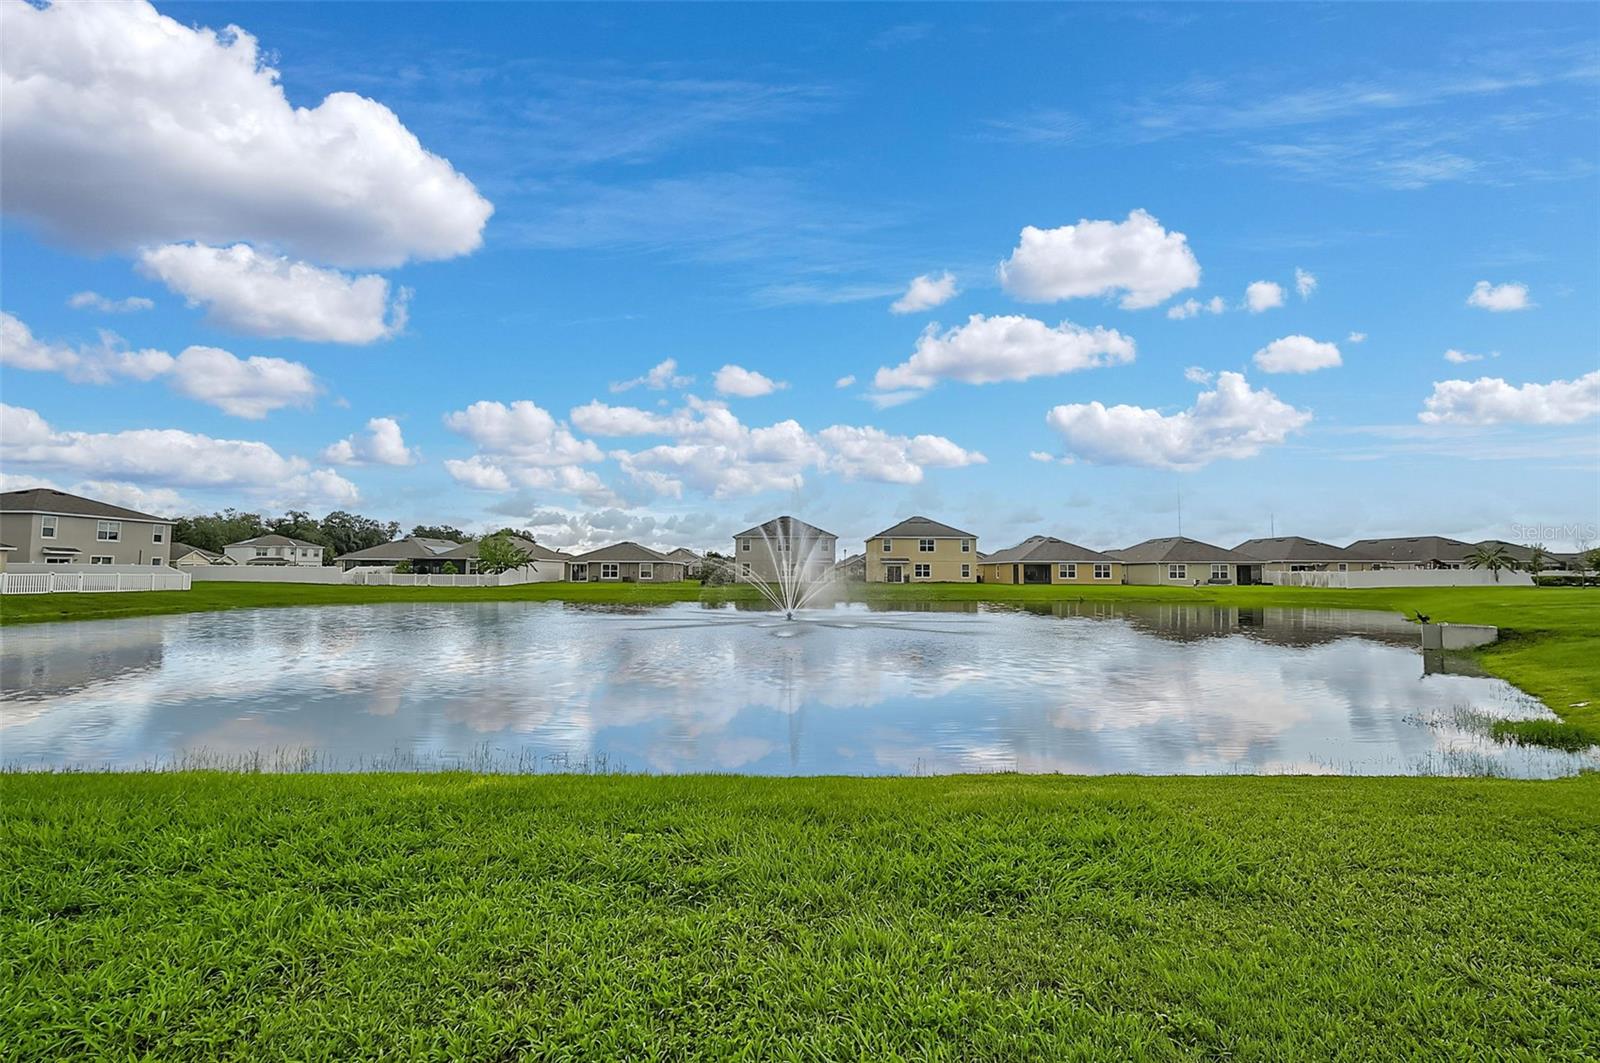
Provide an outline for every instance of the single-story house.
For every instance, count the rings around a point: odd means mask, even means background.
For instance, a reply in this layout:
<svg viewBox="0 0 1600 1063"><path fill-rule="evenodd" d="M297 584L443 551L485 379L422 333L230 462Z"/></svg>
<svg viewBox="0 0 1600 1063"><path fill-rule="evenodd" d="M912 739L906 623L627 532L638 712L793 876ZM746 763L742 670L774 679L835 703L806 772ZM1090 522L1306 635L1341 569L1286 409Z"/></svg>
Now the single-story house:
<svg viewBox="0 0 1600 1063"><path fill-rule="evenodd" d="M392 569L404 562L409 562L412 572L435 574L443 571L445 564L451 564L458 573L464 574L466 570L459 559L446 560L443 556L465 545L450 540L412 536L335 557L335 564L346 570L367 567Z"/></svg>
<svg viewBox="0 0 1600 1063"><path fill-rule="evenodd" d="M1262 580L1271 583L1277 575L1288 572L1335 572L1366 571L1373 567L1373 561L1355 550L1299 536L1251 538L1233 549L1260 562Z"/></svg>
<svg viewBox="0 0 1600 1063"><path fill-rule="evenodd" d="M1117 584L1123 581L1123 562L1109 555L1054 537L1035 535L1012 547L983 556L977 563L981 581L1006 584Z"/></svg>
<svg viewBox="0 0 1600 1063"><path fill-rule="evenodd" d="M1137 585L1253 584L1262 582L1262 563L1251 556L1190 538L1178 536L1150 539L1129 548L1106 551L1110 556L1124 563L1124 582Z"/></svg>
<svg viewBox="0 0 1600 1063"><path fill-rule="evenodd" d="M737 575L771 581L779 579L779 564L798 570L802 578L816 581L832 570L837 556L837 535L791 516L782 515L734 535L733 564L737 566Z"/></svg>
<svg viewBox="0 0 1600 1063"><path fill-rule="evenodd" d="M171 549L171 520L49 488L31 488L0 493L0 539L13 547L10 561L15 564L165 565Z"/></svg>
<svg viewBox="0 0 1600 1063"><path fill-rule="evenodd" d="M534 541L517 536L509 536L510 542L530 558L532 565L511 570L534 582L560 581L566 579L566 564L573 559L571 555L546 547ZM482 571L479 561L480 540L471 540L439 555L437 559L441 570L444 563L454 563L459 574L477 574Z"/></svg>
<svg viewBox="0 0 1600 1063"><path fill-rule="evenodd" d="M692 579L699 578L702 574L704 559L701 555L685 547L681 547L668 552L664 556L670 561L674 561L684 565L686 577Z"/></svg>
<svg viewBox="0 0 1600 1063"><path fill-rule="evenodd" d="M1473 544L1474 549L1501 547L1519 570L1527 570L1532 560L1534 546L1527 544L1516 544L1501 540L1486 540ZM1572 567L1568 555L1555 553L1545 549L1543 556L1542 570L1560 570Z"/></svg>
<svg viewBox="0 0 1600 1063"><path fill-rule="evenodd" d="M174 542L172 548L171 565L178 567L188 567L235 564L226 555L185 544Z"/></svg>
<svg viewBox="0 0 1600 1063"><path fill-rule="evenodd" d="M865 553L852 554L835 564L835 578L854 581L864 581L866 577L866 557Z"/></svg>
<svg viewBox="0 0 1600 1063"><path fill-rule="evenodd" d="M228 561L235 564L254 566L293 566L321 567L324 563L324 547L320 544L276 534L266 534L226 545L223 552Z"/></svg>
<svg viewBox="0 0 1600 1063"><path fill-rule="evenodd" d="M684 564L670 560L664 555L634 542L627 541L600 548L574 557L567 562L568 578L575 582L610 581L633 582L666 582L685 579Z"/></svg>
<svg viewBox="0 0 1600 1063"><path fill-rule="evenodd" d="M977 535L922 516L913 516L875 534L866 541L866 579L870 582L976 582L978 559Z"/></svg>
<svg viewBox="0 0 1600 1063"><path fill-rule="evenodd" d="M1462 569L1474 549L1472 544L1440 536L1416 536L1357 540L1349 545L1346 549L1371 561L1374 569Z"/></svg>

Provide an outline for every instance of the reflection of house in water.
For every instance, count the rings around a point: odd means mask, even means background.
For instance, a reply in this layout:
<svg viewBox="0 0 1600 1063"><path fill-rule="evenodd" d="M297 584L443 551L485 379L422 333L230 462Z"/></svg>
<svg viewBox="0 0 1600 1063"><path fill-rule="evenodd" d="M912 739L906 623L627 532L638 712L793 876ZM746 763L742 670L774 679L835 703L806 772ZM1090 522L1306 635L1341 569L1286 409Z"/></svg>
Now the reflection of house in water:
<svg viewBox="0 0 1600 1063"><path fill-rule="evenodd" d="M1243 634L1280 645L1311 646L1354 636L1401 645L1418 645L1417 628L1398 614L1356 610L1289 608L1244 608L1225 606L1083 600L1028 603L1018 603L1017 608L1038 615L1101 620L1120 619L1141 631L1163 639L1184 642Z"/></svg>
<svg viewBox="0 0 1600 1063"><path fill-rule="evenodd" d="M109 624L54 624L31 629L11 629L6 633L7 651L0 659L0 690L7 700L20 702L59 697L99 683L128 678L137 673L157 670L163 662L163 618L152 617Z"/></svg>

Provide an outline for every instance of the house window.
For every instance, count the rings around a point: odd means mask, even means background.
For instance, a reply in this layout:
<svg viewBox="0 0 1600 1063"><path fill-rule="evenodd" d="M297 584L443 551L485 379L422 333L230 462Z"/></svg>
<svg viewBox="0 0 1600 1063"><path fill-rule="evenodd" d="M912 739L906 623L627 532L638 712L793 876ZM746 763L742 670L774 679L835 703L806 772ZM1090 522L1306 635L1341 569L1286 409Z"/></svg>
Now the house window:
<svg viewBox="0 0 1600 1063"><path fill-rule="evenodd" d="M43 516L41 519L41 524L40 537L46 539L53 539L57 537L58 518L55 516Z"/></svg>
<svg viewBox="0 0 1600 1063"><path fill-rule="evenodd" d="M620 578L620 565L617 563L601 563L601 580L615 580Z"/></svg>
<svg viewBox="0 0 1600 1063"><path fill-rule="evenodd" d="M254 552L256 557L264 557L268 555L268 549L265 547L255 547Z"/></svg>
<svg viewBox="0 0 1600 1063"><path fill-rule="evenodd" d="M919 552L935 552L935 540L930 538L919 539Z"/></svg>
<svg viewBox="0 0 1600 1063"><path fill-rule="evenodd" d="M110 565L114 563L113 555L92 555L90 559L91 565Z"/></svg>
<svg viewBox="0 0 1600 1063"><path fill-rule="evenodd" d="M152 557L151 562L150 562L152 566L160 566L164 563L162 557Z"/></svg>
<svg viewBox="0 0 1600 1063"><path fill-rule="evenodd" d="M45 564L67 564L71 563L71 559L66 557L49 557L45 559Z"/></svg>
<svg viewBox="0 0 1600 1063"><path fill-rule="evenodd" d="M1348 563L1339 563L1337 566L1337 571L1342 572L1348 571Z"/></svg>
<svg viewBox="0 0 1600 1063"><path fill-rule="evenodd" d="M1093 568L1093 578L1097 580L1109 580L1112 576L1112 566L1109 564L1095 564Z"/></svg>
<svg viewBox="0 0 1600 1063"><path fill-rule="evenodd" d="M931 578L931 564L919 563L914 566L914 576L917 578Z"/></svg>
<svg viewBox="0 0 1600 1063"><path fill-rule="evenodd" d="M1076 564L1064 563L1059 565L1059 579L1076 580Z"/></svg>
<svg viewBox="0 0 1600 1063"><path fill-rule="evenodd" d="M887 553L891 552L892 548L892 540L887 538L882 540L882 552Z"/></svg>
<svg viewBox="0 0 1600 1063"><path fill-rule="evenodd" d="M960 551L966 553L971 551L971 540L967 539L962 539L960 542Z"/></svg>
<svg viewBox="0 0 1600 1063"><path fill-rule="evenodd" d="M1184 580L1187 578L1186 565L1182 564L1169 564L1168 569L1168 579L1173 581Z"/></svg>
<svg viewBox="0 0 1600 1063"><path fill-rule="evenodd" d="M741 568L741 575L747 577L751 575L751 564L748 562L743 562Z"/></svg>
<svg viewBox="0 0 1600 1063"><path fill-rule="evenodd" d="M969 564L963 564L961 567L961 576L963 579L970 578L971 574L971 568Z"/></svg>
<svg viewBox="0 0 1600 1063"><path fill-rule="evenodd" d="M749 538L741 540L741 550L747 552L751 550L751 541Z"/></svg>
<svg viewBox="0 0 1600 1063"><path fill-rule="evenodd" d="M653 563L641 563L639 567L639 580L653 580Z"/></svg>
<svg viewBox="0 0 1600 1063"><path fill-rule="evenodd" d="M165 533L166 529L160 525L153 528L153 542L158 543L164 542Z"/></svg>
<svg viewBox="0 0 1600 1063"><path fill-rule="evenodd" d="M1214 581L1229 581L1231 578L1230 566L1226 564L1213 564L1211 567L1211 579Z"/></svg>
<svg viewBox="0 0 1600 1063"><path fill-rule="evenodd" d="M114 542L120 541L120 521L106 520L99 520L97 524L97 541Z"/></svg>

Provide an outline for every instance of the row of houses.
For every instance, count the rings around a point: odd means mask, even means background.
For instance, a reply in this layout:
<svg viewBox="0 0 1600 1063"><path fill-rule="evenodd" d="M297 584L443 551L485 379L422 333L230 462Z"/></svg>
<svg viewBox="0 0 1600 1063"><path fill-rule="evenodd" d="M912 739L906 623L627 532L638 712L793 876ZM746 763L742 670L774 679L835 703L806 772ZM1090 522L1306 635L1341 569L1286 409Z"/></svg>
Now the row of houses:
<svg viewBox="0 0 1600 1063"><path fill-rule="evenodd" d="M867 538L862 553L840 558L837 535L787 514L739 532L732 539L731 575L772 580L791 569L812 580L833 572L879 583L986 582L1009 584L1254 584L1272 582L1282 573L1464 568L1483 547L1500 547L1513 563L1527 568L1533 561L1534 548L1495 540L1473 543L1437 536L1365 539L1340 546L1296 536L1251 539L1228 548L1181 536L1151 539L1126 548L1100 551L1042 534L990 554L981 551L977 534L920 515L907 518ZM228 544L220 554L172 542L172 520L55 490L38 488L0 494L0 564L324 566L323 546L274 533ZM575 555L517 537L513 543L529 558L526 579L584 582L669 582L702 575L706 560L686 547L663 553L629 540ZM480 568L478 543L411 536L333 558L340 569L405 568L419 574L475 574ZM1577 554L1544 554L1543 568L1580 567Z"/></svg>

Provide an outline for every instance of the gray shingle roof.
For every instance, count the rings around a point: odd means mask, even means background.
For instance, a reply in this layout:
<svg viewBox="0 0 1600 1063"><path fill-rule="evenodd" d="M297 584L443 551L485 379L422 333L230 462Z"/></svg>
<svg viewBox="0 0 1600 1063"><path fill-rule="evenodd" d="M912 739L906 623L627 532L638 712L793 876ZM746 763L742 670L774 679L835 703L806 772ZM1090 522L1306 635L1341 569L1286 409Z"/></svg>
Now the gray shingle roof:
<svg viewBox="0 0 1600 1063"><path fill-rule="evenodd" d="M224 555L183 543L173 542L171 548L172 560L176 560L192 553L201 555L211 560L220 560Z"/></svg>
<svg viewBox="0 0 1600 1063"><path fill-rule="evenodd" d="M1031 563L1040 564L1085 562L1092 563L1117 562L1117 558L1054 537L1042 536L1033 536L1014 546L985 556L980 555L980 561L986 564L995 563L1004 564Z"/></svg>
<svg viewBox="0 0 1600 1063"><path fill-rule="evenodd" d="M230 546L293 546L305 548L322 549L321 544L292 538L273 533L269 533L235 543L226 544Z"/></svg>
<svg viewBox="0 0 1600 1063"><path fill-rule="evenodd" d="M681 547L671 551L664 555L668 560L681 562L687 564L699 563L702 559L700 555L687 548Z"/></svg>
<svg viewBox="0 0 1600 1063"><path fill-rule="evenodd" d="M510 536L512 543L529 555L535 561L564 561L572 559L570 555L554 550L519 536ZM481 540L471 540L465 543L455 545L453 549L437 556L449 559L476 559L479 555L479 547Z"/></svg>
<svg viewBox="0 0 1600 1063"><path fill-rule="evenodd" d="M448 550L437 548L440 543L450 550L461 544L442 540L407 537L402 539L341 555L335 558L336 561L351 560L380 562L437 558Z"/></svg>
<svg viewBox="0 0 1600 1063"><path fill-rule="evenodd" d="M1235 551L1262 562L1312 562L1366 560L1364 556L1345 548L1299 536L1251 538L1235 547Z"/></svg>
<svg viewBox="0 0 1600 1063"><path fill-rule="evenodd" d="M976 535L930 519L921 515L910 517L870 537L874 539L889 538L956 538L977 539Z"/></svg>
<svg viewBox="0 0 1600 1063"><path fill-rule="evenodd" d="M1182 536L1150 539L1130 547L1108 551L1112 558L1127 563L1214 563L1259 564L1259 560L1248 555Z"/></svg>
<svg viewBox="0 0 1600 1063"><path fill-rule="evenodd" d="M836 538L835 534L788 515L782 515L735 534L732 538L759 537L764 533L769 537L791 537L796 534Z"/></svg>
<svg viewBox="0 0 1600 1063"><path fill-rule="evenodd" d="M32 488L0 493L0 512L19 512L52 514L161 523L170 523L169 519L48 488Z"/></svg>
<svg viewBox="0 0 1600 1063"><path fill-rule="evenodd" d="M619 542L577 556L571 560L581 563L605 562L644 562L671 563L663 555L631 541Z"/></svg>
<svg viewBox="0 0 1600 1063"><path fill-rule="evenodd" d="M1461 541L1439 536L1419 536L1356 540L1346 548L1366 559L1391 562L1430 562L1435 561L1458 562L1465 560L1473 551L1472 545Z"/></svg>

